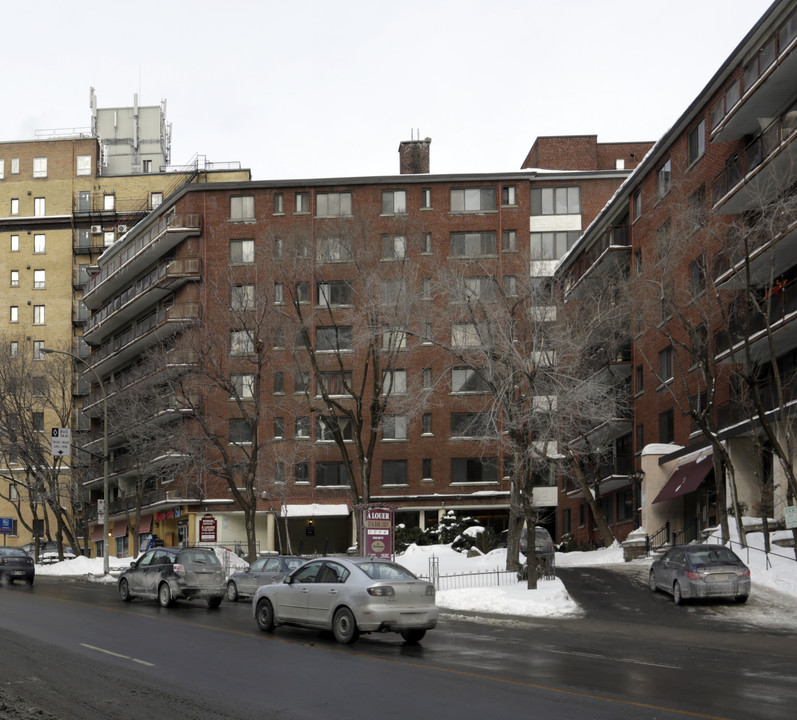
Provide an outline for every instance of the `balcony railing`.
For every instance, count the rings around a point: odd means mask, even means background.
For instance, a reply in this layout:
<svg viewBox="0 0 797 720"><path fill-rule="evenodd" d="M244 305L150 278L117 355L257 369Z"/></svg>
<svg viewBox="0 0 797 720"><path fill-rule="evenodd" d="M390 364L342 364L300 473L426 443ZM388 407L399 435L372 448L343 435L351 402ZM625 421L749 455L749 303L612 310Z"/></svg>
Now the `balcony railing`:
<svg viewBox="0 0 797 720"><path fill-rule="evenodd" d="M568 271L568 275L572 280L570 285L575 286L578 282L600 259L610 248L631 248L631 242L630 228L626 225L617 225L609 228L584 252L578 257Z"/></svg>

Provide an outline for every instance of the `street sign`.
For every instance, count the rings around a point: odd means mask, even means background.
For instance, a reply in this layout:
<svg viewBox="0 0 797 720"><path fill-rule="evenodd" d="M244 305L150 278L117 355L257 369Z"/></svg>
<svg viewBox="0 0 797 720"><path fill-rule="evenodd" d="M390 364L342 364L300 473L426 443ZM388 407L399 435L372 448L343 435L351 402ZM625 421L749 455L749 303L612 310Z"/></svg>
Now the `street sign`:
<svg viewBox="0 0 797 720"><path fill-rule="evenodd" d="M200 542L204 542L215 543L217 539L217 520L210 514L205 514L199 521L199 537Z"/></svg>
<svg viewBox="0 0 797 720"><path fill-rule="evenodd" d="M389 508L367 508L362 511L362 537L365 556L387 559L393 559L393 510Z"/></svg>
<svg viewBox="0 0 797 720"><path fill-rule="evenodd" d="M51 454L56 457L63 457L71 455L71 428L51 428Z"/></svg>
<svg viewBox="0 0 797 720"><path fill-rule="evenodd" d="M784 508L784 513L785 525L786 529L792 529L797 528L797 506L788 506Z"/></svg>
<svg viewBox="0 0 797 720"><path fill-rule="evenodd" d="M99 525L104 525L106 520L105 505L104 499L101 498L97 500L97 521Z"/></svg>
<svg viewBox="0 0 797 720"><path fill-rule="evenodd" d="M9 517L0 517L0 534L12 534L14 526L13 518Z"/></svg>

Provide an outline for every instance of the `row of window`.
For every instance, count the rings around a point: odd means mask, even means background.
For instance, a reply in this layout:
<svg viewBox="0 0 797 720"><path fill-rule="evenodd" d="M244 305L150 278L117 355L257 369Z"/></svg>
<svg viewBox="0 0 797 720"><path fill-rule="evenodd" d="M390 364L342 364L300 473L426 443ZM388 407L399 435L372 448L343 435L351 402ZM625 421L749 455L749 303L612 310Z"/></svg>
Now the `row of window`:
<svg viewBox="0 0 797 720"><path fill-rule="evenodd" d="M46 250L46 235L42 233L33 234L33 252L36 254L43 254ZM20 252L20 237L17 233L10 235L10 247L9 245L10 252Z"/></svg>
<svg viewBox="0 0 797 720"><path fill-rule="evenodd" d="M76 158L75 175L80 176L90 176L92 173L92 160L91 155L78 155ZM32 161L32 178L47 178L48 174L48 157L35 157ZM8 168L10 175L19 175L21 171L20 162L20 158L16 157L11 157ZM0 181L6 178L6 159L0 159Z"/></svg>
<svg viewBox="0 0 797 720"><path fill-rule="evenodd" d="M33 289L45 289L45 280L46 274L44 269L33 269ZM10 287L15 288L20 286L20 270L10 270Z"/></svg>
<svg viewBox="0 0 797 720"><path fill-rule="evenodd" d="M45 325L45 305L33 305L33 325ZM13 324L20 323L19 306L15 305L10 305L9 322Z"/></svg>
<svg viewBox="0 0 797 720"><path fill-rule="evenodd" d="M34 208L33 217L42 217L46 215L46 202L44 197L36 197L34 200ZM18 216L20 212L20 203L19 198L10 198L10 216Z"/></svg>
<svg viewBox="0 0 797 720"><path fill-rule="evenodd" d="M531 215L580 214L580 187L567 187L562 188L532 188L531 193ZM449 205L451 213L480 213L497 211L499 205L496 187L475 187L471 188L452 188L449 192ZM315 217L345 217L353 214L352 192L321 192L315 194ZM250 222L255 221L254 195L244 195L230 197L230 220L236 222ZM382 192L381 215L402 215L407 213L407 190L386 190ZM305 190L293 194L293 214L311 214L311 194ZM501 186L501 207L517 207L518 199L516 186ZM286 211L285 193L275 192L273 198L273 214L284 215ZM432 188L421 188L420 205L421 210L432 208Z"/></svg>

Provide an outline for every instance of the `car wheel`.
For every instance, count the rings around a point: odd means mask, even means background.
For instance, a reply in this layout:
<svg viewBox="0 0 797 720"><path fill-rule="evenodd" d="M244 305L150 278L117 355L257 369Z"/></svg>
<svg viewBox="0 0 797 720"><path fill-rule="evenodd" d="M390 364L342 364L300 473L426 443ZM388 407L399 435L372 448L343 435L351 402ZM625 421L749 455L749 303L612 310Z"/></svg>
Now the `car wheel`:
<svg viewBox="0 0 797 720"><path fill-rule="evenodd" d="M271 632L275 629L274 613L272 604L267 598L263 598L257 603L256 616L256 621L259 629L264 632Z"/></svg>
<svg viewBox="0 0 797 720"><path fill-rule="evenodd" d="M741 595L735 597L735 601L740 604L746 603L748 599L749 595Z"/></svg>
<svg viewBox="0 0 797 720"><path fill-rule="evenodd" d="M231 602L236 602L239 597L236 585L234 581L230 581L227 586L227 599Z"/></svg>
<svg viewBox="0 0 797 720"><path fill-rule="evenodd" d="M678 581L675 581L673 587L673 600L676 605L681 605L685 602L682 596L681 587Z"/></svg>
<svg viewBox="0 0 797 720"><path fill-rule="evenodd" d="M127 579L123 578L119 581L119 591L122 601L127 602L131 601L131 595L129 589L129 585Z"/></svg>
<svg viewBox="0 0 797 720"><path fill-rule="evenodd" d="M411 629L409 630L404 630L400 633L405 642L409 644L417 644L422 640L426 633L425 629Z"/></svg>
<svg viewBox="0 0 797 720"><path fill-rule="evenodd" d="M336 611L333 620L333 634L338 642L344 644L350 644L356 641L359 636L359 631L352 611L346 607L342 607Z"/></svg>
<svg viewBox="0 0 797 720"><path fill-rule="evenodd" d="M165 608L170 606L173 604L173 600L171 592L168 583L164 582L159 586L158 593L158 597L160 605Z"/></svg>
<svg viewBox="0 0 797 720"><path fill-rule="evenodd" d="M649 587L652 592L657 592L658 588L656 580L654 571L652 569L649 574Z"/></svg>
<svg viewBox="0 0 797 720"><path fill-rule="evenodd" d="M207 599L207 604L210 609L214 609L219 607L222 601L223 596L217 595L215 596L209 596Z"/></svg>
<svg viewBox="0 0 797 720"><path fill-rule="evenodd" d="M27 577L26 577L25 581L28 586L32 586L34 582L34 576L29 576Z"/></svg>

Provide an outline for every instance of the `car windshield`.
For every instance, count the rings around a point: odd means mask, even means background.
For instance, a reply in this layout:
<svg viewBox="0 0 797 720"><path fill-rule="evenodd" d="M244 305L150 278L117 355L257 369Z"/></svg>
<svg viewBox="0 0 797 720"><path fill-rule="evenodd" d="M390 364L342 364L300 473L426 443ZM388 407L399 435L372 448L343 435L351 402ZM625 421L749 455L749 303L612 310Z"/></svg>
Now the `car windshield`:
<svg viewBox="0 0 797 720"><path fill-rule="evenodd" d="M689 560L696 566L702 565L723 564L728 563L733 564L737 564L741 561L733 552L722 546L715 548L696 550L688 552Z"/></svg>
<svg viewBox="0 0 797 720"><path fill-rule="evenodd" d="M413 580L418 579L411 572L399 565L392 563L384 562L368 561L357 564L370 578L378 580Z"/></svg>
<svg viewBox="0 0 797 720"><path fill-rule="evenodd" d="M10 547L0 547L0 555L5 556L19 556L26 557L27 555L24 551L18 548Z"/></svg>

